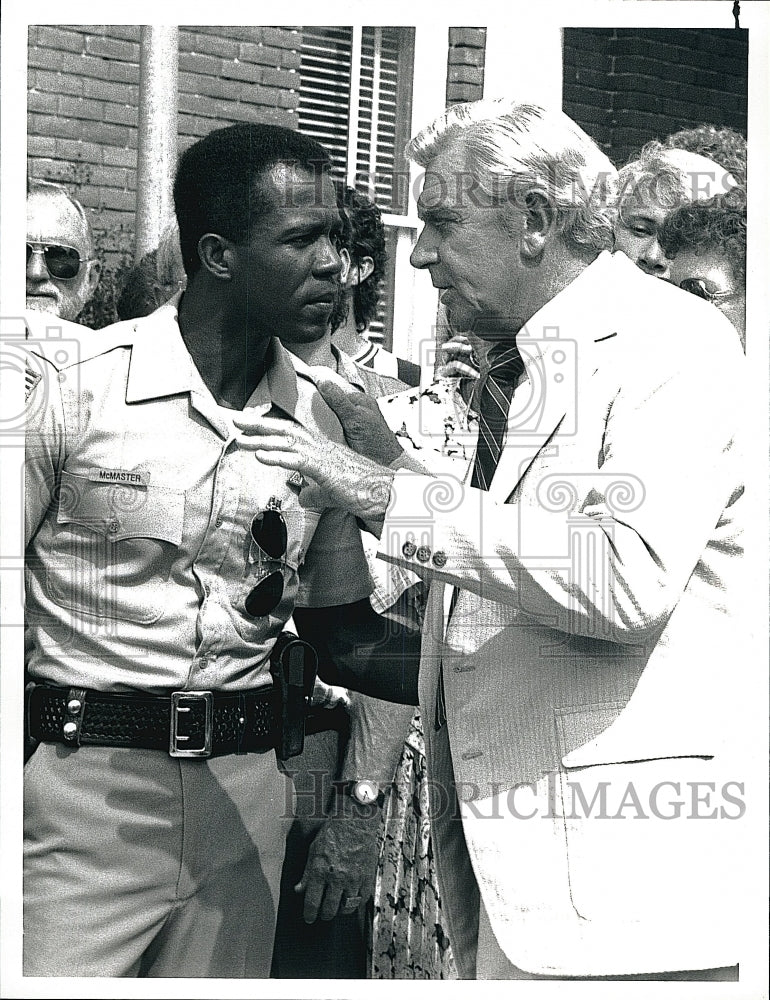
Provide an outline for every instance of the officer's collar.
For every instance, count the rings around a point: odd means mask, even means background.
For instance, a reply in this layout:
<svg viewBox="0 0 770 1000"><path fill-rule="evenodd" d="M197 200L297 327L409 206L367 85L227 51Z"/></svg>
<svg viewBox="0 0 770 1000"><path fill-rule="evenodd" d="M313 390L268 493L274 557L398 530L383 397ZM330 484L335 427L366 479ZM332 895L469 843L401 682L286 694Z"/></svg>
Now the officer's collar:
<svg viewBox="0 0 770 1000"><path fill-rule="evenodd" d="M186 392L200 391L202 380L189 353L185 347L178 324L178 307L181 291L153 313L134 322L130 364L126 392L126 402L131 403L180 394Z"/></svg>
<svg viewBox="0 0 770 1000"><path fill-rule="evenodd" d="M178 307L181 296L181 291L148 317L135 322L130 366L125 400L130 403L186 393L206 395L205 385L192 358L184 344L178 322ZM276 338L272 338L266 357L269 361L266 374L254 391L245 406L266 412L274 405L304 425L303 406L298 406L299 398L298 376L292 363L291 356ZM310 384L312 380L308 375L299 375Z"/></svg>
<svg viewBox="0 0 770 1000"><path fill-rule="evenodd" d="M331 349L337 362L337 367L338 373L344 377L351 384L363 391L367 390L361 374L360 367L352 357L332 344Z"/></svg>
<svg viewBox="0 0 770 1000"><path fill-rule="evenodd" d="M277 338L272 338L266 354L267 367L265 376L257 386L248 401L245 408L252 408L258 411L267 412L274 404L288 414L304 424L298 412L299 390L297 373L292 362L292 357Z"/></svg>

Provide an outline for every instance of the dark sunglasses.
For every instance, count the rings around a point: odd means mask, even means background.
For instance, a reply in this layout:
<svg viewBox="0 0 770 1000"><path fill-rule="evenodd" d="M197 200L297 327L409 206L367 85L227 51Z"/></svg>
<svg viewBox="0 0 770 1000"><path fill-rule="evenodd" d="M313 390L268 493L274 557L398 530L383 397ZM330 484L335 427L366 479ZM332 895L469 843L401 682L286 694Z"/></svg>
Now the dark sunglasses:
<svg viewBox="0 0 770 1000"><path fill-rule="evenodd" d="M271 496L265 509L257 513L252 520L250 527L251 536L259 551L261 566L263 559L268 563L277 563L278 567L262 578L245 598L245 609L248 615L255 618L266 616L276 608L282 599L284 588L285 557L288 541L288 535L286 523L280 508L280 501Z"/></svg>
<svg viewBox="0 0 770 1000"><path fill-rule="evenodd" d="M728 299L736 293L730 291L716 291L709 289L704 279L698 278L687 278L680 282L679 287L688 292L711 303L717 303Z"/></svg>
<svg viewBox="0 0 770 1000"><path fill-rule="evenodd" d="M46 266L50 276L59 280L72 280L77 276L84 261L75 248L64 245L54 244L34 244L27 241L26 248L26 261L28 266L33 254L40 254L44 256Z"/></svg>

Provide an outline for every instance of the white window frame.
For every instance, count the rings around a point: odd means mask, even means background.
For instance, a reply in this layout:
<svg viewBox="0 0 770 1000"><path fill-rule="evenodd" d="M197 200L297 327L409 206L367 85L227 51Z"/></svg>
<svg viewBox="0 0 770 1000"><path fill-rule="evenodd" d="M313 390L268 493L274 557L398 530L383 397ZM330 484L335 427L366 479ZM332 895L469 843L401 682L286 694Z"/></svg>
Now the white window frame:
<svg viewBox="0 0 770 1000"><path fill-rule="evenodd" d="M436 321L438 309L438 293L433 287L427 272L417 272L408 261L415 244L420 224L417 214L416 202L421 188L422 167L409 163L409 184L406 215L384 213L383 220L385 226L396 231L396 242L393 317L393 352L398 356L423 365L423 378L432 376ZM437 30L435 26L419 25L415 27L412 111L409 133L414 134L438 116L445 109L449 32L448 27Z"/></svg>
<svg viewBox="0 0 770 1000"><path fill-rule="evenodd" d="M427 273L418 273L411 267L409 260L420 224L417 217L416 202L421 186L422 169L410 163L408 167L408 187L403 214L383 211L383 222L395 250L392 264L394 273L392 309L392 350L398 356L432 368L439 294L433 288ZM449 37L449 27L433 25L414 25L411 108L409 121L399 121L399 132L407 139L445 109ZM346 183L352 187L360 185L362 170L366 171L372 188L377 167L378 101L380 77L379 70L383 28L374 27L372 118L369 124L369 160L366 166L358 162L359 127L366 113L360 106L364 28L361 24L351 26L351 49L345 170Z"/></svg>

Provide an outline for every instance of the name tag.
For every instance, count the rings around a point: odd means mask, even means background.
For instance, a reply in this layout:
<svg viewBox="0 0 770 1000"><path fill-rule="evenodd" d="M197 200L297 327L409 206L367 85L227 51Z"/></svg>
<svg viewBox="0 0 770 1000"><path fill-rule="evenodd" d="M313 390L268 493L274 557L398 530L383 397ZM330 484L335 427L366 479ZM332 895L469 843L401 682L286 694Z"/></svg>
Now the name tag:
<svg viewBox="0 0 770 1000"><path fill-rule="evenodd" d="M142 470L100 469L95 468L90 470L88 476L89 480L96 482L145 486L149 485L150 474Z"/></svg>

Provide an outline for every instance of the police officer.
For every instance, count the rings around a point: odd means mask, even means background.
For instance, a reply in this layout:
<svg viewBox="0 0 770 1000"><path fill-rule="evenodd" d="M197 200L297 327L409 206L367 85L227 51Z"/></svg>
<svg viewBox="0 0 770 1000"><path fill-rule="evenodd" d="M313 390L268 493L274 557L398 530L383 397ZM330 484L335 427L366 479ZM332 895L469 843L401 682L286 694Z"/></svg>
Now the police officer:
<svg viewBox="0 0 770 1000"><path fill-rule="evenodd" d="M334 242L339 221L326 151L299 133L267 125L244 124L216 130L182 155L173 189L188 288L149 316L93 333L68 324L56 342L35 341L40 317L28 314L35 377L29 399L29 453L27 462L28 672L34 686L27 705L30 734L41 743L25 767L25 975L262 977L269 974L283 850L292 804L274 757L276 708L269 668L270 651L296 604L323 608L362 600L371 586L356 522L342 511L300 503L301 477L263 465L236 443L233 416L241 411L286 416L309 431L342 443L342 429L309 378L297 375L276 334L309 335L329 322L341 266Z"/></svg>

